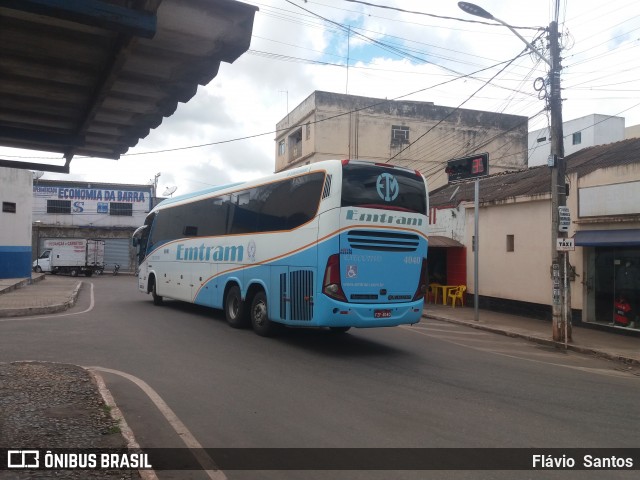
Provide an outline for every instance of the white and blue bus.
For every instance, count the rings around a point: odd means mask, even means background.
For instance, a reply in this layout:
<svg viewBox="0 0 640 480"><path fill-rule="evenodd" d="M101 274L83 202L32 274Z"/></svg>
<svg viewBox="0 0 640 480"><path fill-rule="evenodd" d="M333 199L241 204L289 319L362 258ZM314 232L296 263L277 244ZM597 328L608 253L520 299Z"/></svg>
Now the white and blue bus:
<svg viewBox="0 0 640 480"><path fill-rule="evenodd" d="M154 208L133 235L139 258L138 287L143 292L152 294L154 304L160 305L165 297L224 310L227 323L236 328L252 325L258 335L269 336L281 325L300 327L328 327L339 333L354 327L383 327L420 322L427 283L427 249L428 197L426 180L417 171L364 161L329 160L278 173L259 180L213 188L206 191L165 200Z"/></svg>

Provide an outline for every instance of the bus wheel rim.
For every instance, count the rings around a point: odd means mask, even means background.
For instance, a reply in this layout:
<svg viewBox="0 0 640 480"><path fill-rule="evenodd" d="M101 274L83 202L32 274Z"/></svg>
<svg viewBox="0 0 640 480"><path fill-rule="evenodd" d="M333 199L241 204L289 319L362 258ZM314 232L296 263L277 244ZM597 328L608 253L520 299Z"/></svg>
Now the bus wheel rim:
<svg viewBox="0 0 640 480"><path fill-rule="evenodd" d="M229 306L229 316L233 319L237 318L238 315L240 302L237 298L233 298Z"/></svg>
<svg viewBox="0 0 640 480"><path fill-rule="evenodd" d="M254 308L254 317L258 325L262 326L265 322L267 318L266 313L266 306L264 302L259 302L261 303L256 304Z"/></svg>

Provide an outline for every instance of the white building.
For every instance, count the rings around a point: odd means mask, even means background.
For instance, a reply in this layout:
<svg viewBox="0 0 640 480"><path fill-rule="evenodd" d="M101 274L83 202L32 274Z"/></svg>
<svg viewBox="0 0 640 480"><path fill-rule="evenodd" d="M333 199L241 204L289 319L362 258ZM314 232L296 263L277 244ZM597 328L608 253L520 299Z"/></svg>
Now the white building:
<svg viewBox="0 0 640 480"><path fill-rule="evenodd" d="M567 156L567 182L570 186L567 204L572 215L568 236L575 241L575 250L569 252L570 271L571 305L574 323L584 322L607 329L640 330L640 321L626 326L616 323L615 303L621 298L629 301L636 314L640 316L640 139L636 138L588 148ZM552 246L550 228L552 223L551 170L543 165L520 171L496 174L480 179L479 232L479 275L477 288L481 307L550 319L553 284L551 273ZM475 293L474 276L474 180L448 185L430 195L430 239L436 237L438 243L429 245L430 278L439 278L441 284L468 286L467 294ZM440 239L445 235L456 244L447 244Z"/></svg>
<svg viewBox="0 0 640 480"><path fill-rule="evenodd" d="M563 123L564 147L564 154L567 156L584 148L616 142L625 139L625 118L596 114L592 114L587 116L572 120ZM550 128L539 129L528 133L528 166L532 167L547 164L550 153L551 137Z"/></svg>
<svg viewBox="0 0 640 480"><path fill-rule="evenodd" d="M32 171L9 168L0 168L0 200L2 207L0 214L0 278L29 278L31 274L31 260L32 254L31 235L32 213L32 198L30 194L32 182Z"/></svg>
<svg viewBox="0 0 640 480"><path fill-rule="evenodd" d="M116 263L124 270L135 270L134 252L131 243L131 235L136 228L143 224L147 214L155 204L153 185L134 185L63 181L35 180L33 191L34 255L41 250L45 240L49 239L68 238L101 239L105 240L105 261L108 269Z"/></svg>
<svg viewBox="0 0 640 480"><path fill-rule="evenodd" d="M494 173L526 167L526 138L528 127L528 117L442 106L429 102L380 99L320 91L315 91L277 123L275 166L276 172L327 159L359 159L389 163L421 171L427 177L431 190L447 183L445 169L448 160L484 152L489 153L490 171Z"/></svg>

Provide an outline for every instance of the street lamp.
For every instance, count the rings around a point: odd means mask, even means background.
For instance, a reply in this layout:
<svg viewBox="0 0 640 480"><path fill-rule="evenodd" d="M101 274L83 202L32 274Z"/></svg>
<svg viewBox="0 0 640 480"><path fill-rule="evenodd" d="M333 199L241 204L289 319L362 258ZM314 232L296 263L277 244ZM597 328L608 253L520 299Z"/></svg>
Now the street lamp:
<svg viewBox="0 0 640 480"><path fill-rule="evenodd" d="M546 58L529 42L521 35L509 24L497 18L482 8L474 4L466 2L458 2L459 8L472 15L487 19L496 21L506 27L519 38L542 60L546 62L549 66L553 68L550 60Z"/></svg>
<svg viewBox="0 0 640 480"><path fill-rule="evenodd" d="M506 27L525 43L536 55L550 66L549 83L550 87L548 107L550 111L551 123L551 153L549 163L551 170L552 222L551 242L552 252L552 279L553 283L552 306L552 330L554 341L562 340L566 342L571 339L571 326L570 317L571 305L569 284L566 280L568 259L568 252L558 252L557 239L566 237L566 231L560 232L560 210L566 211L566 193L565 184L566 166L564 156L561 94L560 81L560 53L558 29L557 21L552 21L549 26L550 59L546 58L511 26L475 4L464 2L458 2L459 8L469 14L498 22Z"/></svg>

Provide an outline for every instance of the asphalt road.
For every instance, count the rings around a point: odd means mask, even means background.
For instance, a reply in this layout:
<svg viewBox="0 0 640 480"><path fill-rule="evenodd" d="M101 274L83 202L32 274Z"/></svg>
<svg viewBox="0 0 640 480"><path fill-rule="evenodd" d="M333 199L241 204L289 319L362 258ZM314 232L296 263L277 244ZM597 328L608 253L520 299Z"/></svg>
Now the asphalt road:
<svg viewBox="0 0 640 480"><path fill-rule="evenodd" d="M250 330L233 330L225 324L223 313L169 300L162 307L153 306L150 297L137 292L135 278L123 275L86 279L77 305L64 315L0 321L0 361L41 360L97 367L141 445L151 447L184 447L185 441L208 448L236 447L371 448L476 448L481 447L520 448L627 448L640 446L640 376L617 363L578 354L565 353L520 340L427 319L414 327L350 331L342 336L319 330L290 330L273 339L259 337ZM376 471L360 472L293 471L285 472L226 471L226 479L279 478L354 478L632 478L633 472ZM201 472L158 472L158 478L208 478ZM182 428L188 432L180 437L175 433Z"/></svg>

